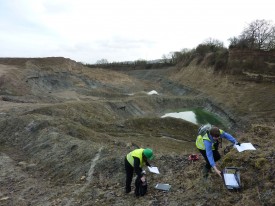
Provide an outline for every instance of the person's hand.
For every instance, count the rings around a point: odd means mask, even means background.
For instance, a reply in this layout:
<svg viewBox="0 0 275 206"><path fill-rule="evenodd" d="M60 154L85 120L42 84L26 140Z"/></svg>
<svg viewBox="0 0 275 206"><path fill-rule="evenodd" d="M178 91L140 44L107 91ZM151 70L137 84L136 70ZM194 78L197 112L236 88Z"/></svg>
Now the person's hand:
<svg viewBox="0 0 275 206"><path fill-rule="evenodd" d="M221 177L222 177L220 169L219 171L216 166L214 167L213 167L216 173Z"/></svg>
<svg viewBox="0 0 275 206"><path fill-rule="evenodd" d="M142 176L141 179L142 182L145 182L145 178L146 180L145 176Z"/></svg>
<svg viewBox="0 0 275 206"><path fill-rule="evenodd" d="M218 170L215 172L221 177L222 177L221 172L222 171Z"/></svg>
<svg viewBox="0 0 275 206"><path fill-rule="evenodd" d="M237 142L234 144L240 146L242 144L238 142Z"/></svg>

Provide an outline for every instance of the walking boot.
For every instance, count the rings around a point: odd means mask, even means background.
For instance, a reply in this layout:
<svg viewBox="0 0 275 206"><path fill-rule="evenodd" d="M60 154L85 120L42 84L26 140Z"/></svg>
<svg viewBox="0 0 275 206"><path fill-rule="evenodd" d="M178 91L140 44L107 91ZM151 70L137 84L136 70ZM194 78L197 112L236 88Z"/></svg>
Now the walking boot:
<svg viewBox="0 0 275 206"><path fill-rule="evenodd" d="M205 166L204 166L202 171L203 175L203 177L206 181L209 175L209 171L211 171Z"/></svg>
<svg viewBox="0 0 275 206"><path fill-rule="evenodd" d="M125 193L127 194L131 192L131 188L127 187L125 189Z"/></svg>

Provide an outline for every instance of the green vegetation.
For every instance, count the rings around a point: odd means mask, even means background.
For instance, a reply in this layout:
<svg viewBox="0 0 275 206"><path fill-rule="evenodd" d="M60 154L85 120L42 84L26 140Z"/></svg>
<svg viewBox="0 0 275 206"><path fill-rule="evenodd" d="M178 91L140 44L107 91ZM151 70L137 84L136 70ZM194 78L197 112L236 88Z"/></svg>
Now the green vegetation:
<svg viewBox="0 0 275 206"><path fill-rule="evenodd" d="M208 123L224 128L226 131L226 127L225 129L224 126L221 121L220 119L219 121L219 117L218 117L213 114L212 114L209 112L202 109L193 109L195 110L191 110L195 113L198 123L200 124L204 124Z"/></svg>

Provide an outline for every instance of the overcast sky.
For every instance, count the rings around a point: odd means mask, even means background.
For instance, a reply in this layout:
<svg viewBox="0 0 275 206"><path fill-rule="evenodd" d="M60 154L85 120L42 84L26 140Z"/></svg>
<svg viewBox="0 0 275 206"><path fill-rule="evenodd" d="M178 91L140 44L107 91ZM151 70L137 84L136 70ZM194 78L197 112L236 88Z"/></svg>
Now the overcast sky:
<svg viewBox="0 0 275 206"><path fill-rule="evenodd" d="M86 63L94 63L100 59L106 59L110 62L143 59L148 60L159 59L170 52L179 51L185 48L192 49L207 39L211 38L221 40L227 47L229 37L238 36L248 24L257 19L263 19L275 22L275 15L273 1L268 0L184 0L67 0L0 0L0 57L39 57L60 56Z"/></svg>

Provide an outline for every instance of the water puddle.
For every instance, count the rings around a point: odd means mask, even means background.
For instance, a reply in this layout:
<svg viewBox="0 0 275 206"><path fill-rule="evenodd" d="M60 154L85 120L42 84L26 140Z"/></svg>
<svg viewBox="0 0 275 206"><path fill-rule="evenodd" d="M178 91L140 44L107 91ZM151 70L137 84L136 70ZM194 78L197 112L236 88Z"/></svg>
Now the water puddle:
<svg viewBox="0 0 275 206"><path fill-rule="evenodd" d="M191 122L195 124L198 124L196 117L196 114L194 112L190 111L185 111L187 112L180 112L166 113L166 114L162 116L162 118L169 117L184 119L185 120Z"/></svg>
<svg viewBox="0 0 275 206"><path fill-rule="evenodd" d="M223 125L221 121L216 115L202 109L191 109L193 110L189 110L174 112L166 113L165 115L161 116L162 118L169 117L178 118L183 119L192 123L195 124L199 125L209 123L218 126L223 126Z"/></svg>

